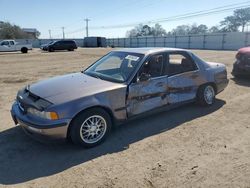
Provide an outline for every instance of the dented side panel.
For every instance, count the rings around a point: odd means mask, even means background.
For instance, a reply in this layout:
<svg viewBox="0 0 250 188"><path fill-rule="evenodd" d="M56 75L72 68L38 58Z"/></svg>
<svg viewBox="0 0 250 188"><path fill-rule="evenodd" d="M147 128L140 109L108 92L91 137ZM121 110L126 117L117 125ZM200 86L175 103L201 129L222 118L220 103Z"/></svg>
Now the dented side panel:
<svg viewBox="0 0 250 188"><path fill-rule="evenodd" d="M206 80L199 70L195 71L193 71L171 76L168 79L168 84L169 94L168 99L170 104L173 104L178 102L182 102L190 100L195 99L197 92L198 87L204 83L206 83Z"/></svg>
<svg viewBox="0 0 250 188"><path fill-rule="evenodd" d="M149 80L150 81L134 83L129 86L129 92L127 100L127 109L128 117L142 113L153 109L159 107L163 106L167 104L168 104L168 97L167 99L168 91L168 87L167 80L168 80L166 76L163 77Z"/></svg>

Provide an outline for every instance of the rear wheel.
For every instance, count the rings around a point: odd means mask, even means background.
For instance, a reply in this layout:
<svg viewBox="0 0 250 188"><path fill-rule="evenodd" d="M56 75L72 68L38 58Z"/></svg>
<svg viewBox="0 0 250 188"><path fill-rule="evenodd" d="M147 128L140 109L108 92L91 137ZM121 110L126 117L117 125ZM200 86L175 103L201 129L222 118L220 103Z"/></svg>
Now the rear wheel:
<svg viewBox="0 0 250 188"><path fill-rule="evenodd" d="M73 50L75 49L72 48L68 49L68 51L75 51Z"/></svg>
<svg viewBox="0 0 250 188"><path fill-rule="evenodd" d="M215 100L215 91L214 87L210 84L206 84L206 85L201 86L198 91L197 98L199 104L205 106L209 106L213 104Z"/></svg>
<svg viewBox="0 0 250 188"><path fill-rule="evenodd" d="M21 48L21 50L22 53L27 53L28 51L29 50L25 47Z"/></svg>
<svg viewBox="0 0 250 188"><path fill-rule="evenodd" d="M74 119L71 126L70 132L70 136L74 144L80 145L88 148L93 147L101 143L105 140L109 133L111 129L111 119L109 114L104 110L100 108L93 108L83 112Z"/></svg>

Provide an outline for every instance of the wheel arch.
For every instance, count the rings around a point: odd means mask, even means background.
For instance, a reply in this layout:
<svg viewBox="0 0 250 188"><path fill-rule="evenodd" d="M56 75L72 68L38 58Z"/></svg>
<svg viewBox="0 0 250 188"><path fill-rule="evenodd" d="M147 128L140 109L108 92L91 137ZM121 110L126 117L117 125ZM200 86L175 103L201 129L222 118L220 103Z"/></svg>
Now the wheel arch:
<svg viewBox="0 0 250 188"><path fill-rule="evenodd" d="M116 124L115 123L115 118L113 113L111 109L105 106L100 105L96 105L94 106L88 107L78 112L72 119L69 124L67 131L67 138L71 137L70 136L70 133L73 121L79 116L86 111L89 111L87 110L98 108L103 110L107 112L109 115L111 119L112 125Z"/></svg>
<svg viewBox="0 0 250 188"><path fill-rule="evenodd" d="M214 89L214 90L217 95L217 86L215 82L207 82L203 84L198 87L196 95L197 96L200 89L202 87L206 85L211 85Z"/></svg>

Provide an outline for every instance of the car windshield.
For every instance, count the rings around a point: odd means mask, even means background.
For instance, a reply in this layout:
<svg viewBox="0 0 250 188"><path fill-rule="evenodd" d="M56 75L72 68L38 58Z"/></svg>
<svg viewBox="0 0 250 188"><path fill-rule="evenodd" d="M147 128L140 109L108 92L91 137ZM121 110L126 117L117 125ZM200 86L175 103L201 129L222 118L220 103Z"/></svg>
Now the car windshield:
<svg viewBox="0 0 250 188"><path fill-rule="evenodd" d="M122 83L127 81L135 70L139 63L142 59L145 56L142 54L126 52L120 52L116 51L118 52L111 52L97 61L97 62L92 65L87 69L84 72L85 74L98 78L110 81Z"/></svg>

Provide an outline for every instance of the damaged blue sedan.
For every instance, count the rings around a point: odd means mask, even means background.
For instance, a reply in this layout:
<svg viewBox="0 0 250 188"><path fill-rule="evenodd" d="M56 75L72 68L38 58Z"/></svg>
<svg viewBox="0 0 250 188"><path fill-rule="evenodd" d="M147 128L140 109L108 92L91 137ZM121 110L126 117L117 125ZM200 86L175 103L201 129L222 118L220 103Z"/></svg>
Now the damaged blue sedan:
<svg viewBox="0 0 250 188"><path fill-rule="evenodd" d="M110 132L112 126L125 122L127 120L158 109L168 109L174 106L189 102L197 101L200 105L207 106L213 105L216 95L225 89L228 84L227 73L225 65L218 63L204 61L199 58L190 51L182 49L168 48L132 48L112 51L98 60L85 70L80 72L56 77L30 85L18 91L16 99L12 107L11 112L15 124L20 125L26 133L37 138L54 139L69 138L76 144L86 147L93 147L103 142Z"/></svg>

